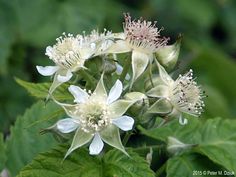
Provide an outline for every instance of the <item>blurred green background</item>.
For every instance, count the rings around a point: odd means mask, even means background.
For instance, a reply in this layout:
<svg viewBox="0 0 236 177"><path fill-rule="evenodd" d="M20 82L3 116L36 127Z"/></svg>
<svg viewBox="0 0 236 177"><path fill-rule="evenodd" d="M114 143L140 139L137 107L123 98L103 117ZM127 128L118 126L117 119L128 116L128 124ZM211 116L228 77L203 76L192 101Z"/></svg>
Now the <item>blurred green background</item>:
<svg viewBox="0 0 236 177"><path fill-rule="evenodd" d="M0 111L0 132L4 132L6 136L9 131L9 127L14 123L18 114L22 114L35 100L29 96L25 90L16 84L14 77L33 82L38 82L49 81L49 79L38 74L35 68L36 65L46 65L51 63L44 54L46 46L55 44L55 38L59 36L64 32L68 32L76 34L84 31L88 32L93 29L98 29L101 31L105 28L114 32L122 32L123 12L129 12L135 18L143 17L149 20L157 21L158 26L166 28L161 34L171 37L170 44L174 43L179 33L184 35L178 64L175 73L181 73L192 67L198 80L209 97L205 99L206 103L206 110L202 117L208 118L217 117L232 118L236 117L236 66L235 62L236 54L236 0L119 0L36 0L32 1L26 0L0 0Z"/></svg>

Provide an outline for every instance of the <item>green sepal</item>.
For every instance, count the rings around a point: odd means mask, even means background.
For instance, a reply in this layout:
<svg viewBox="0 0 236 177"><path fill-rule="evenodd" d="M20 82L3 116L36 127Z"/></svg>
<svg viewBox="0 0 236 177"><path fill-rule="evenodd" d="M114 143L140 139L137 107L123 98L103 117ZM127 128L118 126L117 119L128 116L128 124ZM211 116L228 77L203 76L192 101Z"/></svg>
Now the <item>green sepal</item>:
<svg viewBox="0 0 236 177"><path fill-rule="evenodd" d="M110 105L109 104L109 109L112 113L112 118L116 118L122 116L130 107L131 106L137 102L137 101L141 100L146 97L143 93L137 92L133 92L126 94L124 98L126 99L121 99L117 101L116 101Z"/></svg>
<svg viewBox="0 0 236 177"><path fill-rule="evenodd" d="M151 89L147 92L147 95L151 97L156 97L160 98L163 97L168 96L168 88L169 90L168 86L164 85L159 85Z"/></svg>
<svg viewBox="0 0 236 177"><path fill-rule="evenodd" d="M125 150L124 146L122 144L120 137L120 135L118 127L114 126L115 125L110 125L110 126L106 128L102 131L100 133L101 137L104 142L117 149L121 151L125 154L129 156L127 152Z"/></svg>
<svg viewBox="0 0 236 177"><path fill-rule="evenodd" d="M76 149L88 143L93 137L94 136L90 133L87 133L83 131L83 130L79 128L79 130L78 128L75 134L71 145L64 158L65 158L72 152Z"/></svg>
<svg viewBox="0 0 236 177"><path fill-rule="evenodd" d="M168 114L172 112L173 107L170 102L166 99L164 98L162 98L158 100L148 109L147 113L162 114Z"/></svg>
<svg viewBox="0 0 236 177"><path fill-rule="evenodd" d="M133 49L132 56L132 68L133 74L130 86L131 89L133 84L136 80L138 79L145 70L147 68L148 64L153 57L152 55L141 52L134 50Z"/></svg>
<svg viewBox="0 0 236 177"><path fill-rule="evenodd" d="M107 97L107 93L104 85L103 78L103 74L102 74L100 79L93 93L95 95L101 97Z"/></svg>
<svg viewBox="0 0 236 177"><path fill-rule="evenodd" d="M172 45L168 45L161 48L155 53L155 55L158 61L165 67L169 70L173 69L175 66L177 62L179 55L181 43L182 37L182 35L179 35L176 42Z"/></svg>

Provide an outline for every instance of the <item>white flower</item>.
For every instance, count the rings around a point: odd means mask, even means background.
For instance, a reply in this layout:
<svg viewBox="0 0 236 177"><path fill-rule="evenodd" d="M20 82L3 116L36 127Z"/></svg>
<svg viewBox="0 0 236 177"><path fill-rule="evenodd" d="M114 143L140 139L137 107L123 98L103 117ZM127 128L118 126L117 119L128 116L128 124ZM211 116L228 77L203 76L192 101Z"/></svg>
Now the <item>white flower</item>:
<svg viewBox="0 0 236 177"><path fill-rule="evenodd" d="M132 129L134 123L134 119L124 114L129 107L137 101L139 96L137 96L131 100L126 100L122 99L118 100L122 92L123 87L121 82L118 79L115 84L111 89L108 96L103 83L103 79L101 78L94 92L86 91L77 86L71 85L68 90L73 94L76 104L73 105L60 103L56 102L64 108L66 112L71 118L64 119L57 122L57 127L60 132L64 133L68 133L76 130L71 146L66 155L67 156L73 151L78 148L86 144L92 140L92 141L89 147L90 154L99 154L102 150L104 145L103 141L104 142L118 149L127 154L121 142L118 128L122 129L123 131L127 131ZM142 95L140 94L134 94L137 95Z"/></svg>
<svg viewBox="0 0 236 177"><path fill-rule="evenodd" d="M64 32L63 35L56 39L57 43L55 45L46 47L46 54L55 64L55 66L36 66L39 73L44 76L50 76L55 74L53 83L49 91L49 95L62 83L69 81L73 75L72 73L82 68L86 68L84 66L85 61L90 58L101 54L110 46L112 42L108 39L111 38L111 32L104 30L104 32L100 34L98 31L93 30L90 35L84 35L86 34L74 36L71 34L66 35Z"/></svg>
<svg viewBox="0 0 236 177"><path fill-rule="evenodd" d="M203 107L205 106L203 101L202 98L205 97L201 89L194 80L192 70L183 75L179 75L179 77L174 81L160 64L158 64L159 71L160 77L163 82L163 84L161 84L151 89L147 94L152 97L156 97L161 98L155 103L154 103L150 109L150 112L169 113L176 114L179 116L179 120L181 124L185 124L187 123L187 119L183 119L181 112L182 113L186 113L195 116L200 116L203 111Z"/></svg>
<svg viewBox="0 0 236 177"><path fill-rule="evenodd" d="M166 45L169 38L161 37L159 32L163 29L158 29L156 26L156 22L153 23L149 21L146 21L141 18L138 20L132 20L129 14L124 14L125 21L124 24L124 34L121 33L115 37L120 38L120 40L117 40L114 44L108 51L112 53L121 53L125 52L132 51L132 66L133 74L132 81L131 85L145 70L148 64L152 62L154 53L160 48Z"/></svg>

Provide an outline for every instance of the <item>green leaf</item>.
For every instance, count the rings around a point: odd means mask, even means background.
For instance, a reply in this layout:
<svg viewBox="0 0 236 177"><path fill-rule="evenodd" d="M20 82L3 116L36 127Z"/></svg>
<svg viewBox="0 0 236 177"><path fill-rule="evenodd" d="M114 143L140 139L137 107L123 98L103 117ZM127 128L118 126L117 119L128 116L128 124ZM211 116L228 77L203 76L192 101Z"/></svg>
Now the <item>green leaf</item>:
<svg viewBox="0 0 236 177"><path fill-rule="evenodd" d="M3 134L1 132L0 135L0 171L2 171L2 170L5 166L6 157L5 150L5 146L3 138Z"/></svg>
<svg viewBox="0 0 236 177"><path fill-rule="evenodd" d="M183 126L178 123L178 121L174 121L164 127L147 130L140 128L143 133L148 136L158 140L166 141L167 137L171 136L176 138L182 142L186 144L197 144L199 145L192 149L193 152L196 152L204 155L214 162L223 166L228 170L232 171L236 171L236 135L235 131L236 127L236 121L232 120L226 120L219 118L209 119L205 122L201 122L194 119L189 119L189 123L187 125Z"/></svg>
<svg viewBox="0 0 236 177"><path fill-rule="evenodd" d="M23 87L33 96L37 98L41 98L44 99L48 96L48 92L51 85L51 83L33 83L24 81L18 78L15 78L16 82ZM73 99L72 95L69 93L68 89L67 89L69 85L67 84L63 84L57 88L53 94L56 100L60 100Z"/></svg>
<svg viewBox="0 0 236 177"><path fill-rule="evenodd" d="M176 0L173 5L176 5L175 11L177 11L179 16L181 17L181 20L183 20L187 22L191 22L191 25L189 24L182 24L184 25L188 25L188 26L195 25L199 27L199 29L198 30L204 28L202 29L207 29L215 22L216 18L217 11L214 5L213 6L213 2L209 1L200 0L189 2L191 1L185 0ZM195 8L197 9L201 9L200 11L196 10L192 10Z"/></svg>
<svg viewBox="0 0 236 177"><path fill-rule="evenodd" d="M11 134L7 142L6 153L8 157L6 165L12 176L14 176L18 173L20 169L28 163L40 152L47 150L53 146L55 142L51 136L43 135L39 134L40 129L47 127L57 120L51 120L54 118L58 118L63 112L63 110L55 104L50 102L46 106L44 102L40 101L32 106L31 108L27 110L23 116L19 116L16 121L14 127L11 127Z"/></svg>
<svg viewBox="0 0 236 177"><path fill-rule="evenodd" d="M203 118L206 118L215 117L216 115L220 117L231 117L231 114L230 105L224 95L216 88L209 86L205 85L204 88L208 97L204 99L205 106L204 111L204 112L202 115Z"/></svg>
<svg viewBox="0 0 236 177"><path fill-rule="evenodd" d="M194 75L198 77L198 79L199 83L204 84L206 84L218 90L224 97L228 103L229 108L231 111L231 116L232 118L236 116L236 112L235 108L236 104L236 91L236 82L234 82L234 81L236 77L236 63L232 60L234 59L230 58L223 53L218 50L208 49L204 48L204 49L200 48L200 52L198 56L194 59L191 65L195 73ZM214 116L220 116L216 114L215 114ZM199 50L199 46L197 49ZM203 86L204 89L204 85Z"/></svg>
<svg viewBox="0 0 236 177"><path fill-rule="evenodd" d="M125 155L121 152L116 150L110 150L104 157L104 163L105 161L104 168L105 176L115 176L119 177L120 176L131 177L135 176L144 177L154 177L154 175L149 166L147 162L142 158L135 153L130 151L128 151L130 157L129 157Z"/></svg>
<svg viewBox="0 0 236 177"><path fill-rule="evenodd" d="M203 125L200 130L201 137L197 137L195 134L196 138L195 142L199 142L199 146L195 148L196 151L209 157L209 159L210 159L216 163L220 164L226 168L231 171L236 171L236 134L235 130L236 128L236 121L229 120L225 120L218 118L217 119L213 119L209 120L204 124Z"/></svg>
<svg viewBox="0 0 236 177"><path fill-rule="evenodd" d="M170 122L166 125L159 128L154 128L147 130L141 127L138 128L142 131L142 133L147 136L148 136L157 140L163 141L167 141L167 138L170 136L180 138L178 137L185 138L184 140L192 140L192 137L191 137L194 131L198 130L198 129L200 126L198 121L197 118L192 118L188 124L184 125L180 125L178 120L176 119ZM185 143L187 142L181 141ZM191 144L190 142L189 144ZM193 142L192 144L194 144Z"/></svg>
<svg viewBox="0 0 236 177"><path fill-rule="evenodd" d="M150 169L147 162L143 158L139 157L136 153L130 152L131 158L128 157L121 152L117 150L111 150L101 158L97 156L89 156L88 151L82 148L75 151L72 155L62 162L62 160L67 149L66 147L60 147L45 153L39 155L28 165L24 168L17 177L40 177L44 176L57 177L115 177L115 176L119 177L123 176L128 177L137 177L135 176L144 177L154 177L153 173Z"/></svg>
<svg viewBox="0 0 236 177"><path fill-rule="evenodd" d="M217 175L213 175L218 177L220 176L224 176L224 170L220 167L217 165L213 163L207 158L198 154L185 154L183 155L174 157L167 161L167 177L181 177L200 176L214 176L209 174L211 173L209 172L217 172ZM219 174L222 172L222 175Z"/></svg>
<svg viewBox="0 0 236 177"><path fill-rule="evenodd" d="M8 58L10 55L11 50L11 46L13 42L14 38L14 34L15 28L14 24L16 20L14 16L14 12L12 8L10 6L11 2L9 1L0 1L0 25L1 23L0 32L0 74L4 74L8 73Z"/></svg>
<svg viewBox="0 0 236 177"><path fill-rule="evenodd" d="M97 26L94 24L102 24L105 16L106 8L105 0L95 1L90 0L86 1L81 0L59 1L38 0L34 2L33 1L21 0L22 1L13 0L13 6L15 10L19 25L19 31L24 42L26 42L36 46L44 47L49 44L49 42L55 41L55 38L62 34L62 32L68 32L76 34L80 33L84 30L91 30Z"/></svg>

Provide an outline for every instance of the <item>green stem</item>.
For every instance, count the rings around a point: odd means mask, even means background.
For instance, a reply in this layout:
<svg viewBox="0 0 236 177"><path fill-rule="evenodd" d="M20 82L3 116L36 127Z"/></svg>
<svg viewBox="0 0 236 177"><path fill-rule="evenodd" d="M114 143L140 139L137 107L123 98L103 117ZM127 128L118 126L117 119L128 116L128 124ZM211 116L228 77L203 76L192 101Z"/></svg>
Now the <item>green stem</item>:
<svg viewBox="0 0 236 177"><path fill-rule="evenodd" d="M166 170L167 162L167 160L156 172L156 177L162 176L160 175Z"/></svg>
<svg viewBox="0 0 236 177"><path fill-rule="evenodd" d="M132 134L133 133L129 131L127 132L126 133L122 141L122 144L125 146L127 143L129 139Z"/></svg>
<svg viewBox="0 0 236 177"><path fill-rule="evenodd" d="M127 57L124 59L126 60L124 64L123 70L120 76L119 80L123 83L127 74L129 70L131 60Z"/></svg>
<svg viewBox="0 0 236 177"><path fill-rule="evenodd" d="M76 84L79 79L79 75L77 73L76 77L72 83L72 84Z"/></svg>
<svg viewBox="0 0 236 177"><path fill-rule="evenodd" d="M96 80L92 77L94 76L92 76L86 72L86 71L82 69L81 71L80 69L80 73L83 77L90 85L93 89L94 88L96 87L95 83L96 85Z"/></svg>
<svg viewBox="0 0 236 177"><path fill-rule="evenodd" d="M159 144L161 145L151 145L143 147L139 147L132 149L135 151L140 151L152 148L154 150L162 149L166 147L165 146L164 144ZM129 149L129 148L130 147L126 148Z"/></svg>

